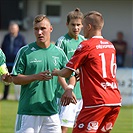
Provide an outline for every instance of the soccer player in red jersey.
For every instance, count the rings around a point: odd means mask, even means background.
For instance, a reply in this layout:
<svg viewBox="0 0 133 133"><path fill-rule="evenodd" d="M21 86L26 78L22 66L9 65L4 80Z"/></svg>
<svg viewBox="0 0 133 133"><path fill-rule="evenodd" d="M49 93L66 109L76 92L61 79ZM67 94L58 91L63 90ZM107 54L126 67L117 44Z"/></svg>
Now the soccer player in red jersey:
<svg viewBox="0 0 133 133"><path fill-rule="evenodd" d="M73 133L109 133L110 131L113 127L120 110L121 102L121 96L118 87L116 79L116 71L117 67L116 62L116 51L112 43L102 37L102 29L104 24L104 20L101 13L100 13L96 11L92 11L87 13L84 17L83 24L83 29L84 37L89 39L80 43L77 49L74 54L70 60L66 65L66 68L65 68L61 70L56 70L58 69L53 70L53 75L57 76L58 75L64 77L69 77L74 70L76 73L76 69L79 68L80 72L80 80L81 90L83 101L83 107L79 115L78 116L74 126ZM72 100L72 95L68 96L64 95L62 97L62 104L65 106L69 104L73 99ZM65 92L68 94L67 92L68 90Z"/></svg>

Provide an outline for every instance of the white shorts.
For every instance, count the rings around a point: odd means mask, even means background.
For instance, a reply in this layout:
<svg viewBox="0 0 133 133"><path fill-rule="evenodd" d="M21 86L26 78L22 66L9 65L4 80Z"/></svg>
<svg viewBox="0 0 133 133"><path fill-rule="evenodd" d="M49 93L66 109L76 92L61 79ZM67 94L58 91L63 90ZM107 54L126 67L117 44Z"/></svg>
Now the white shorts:
<svg viewBox="0 0 133 133"><path fill-rule="evenodd" d="M17 115L16 121L15 132L16 133L61 133L61 127L59 117L59 115L57 114L50 116L40 116L24 115Z"/></svg>
<svg viewBox="0 0 133 133"><path fill-rule="evenodd" d="M77 117L79 113L82 108L83 103L82 99L78 100L77 99L77 104L76 105L71 103L69 105L65 106L60 106L59 111L59 115L61 123L61 126L63 126L71 128L73 127L75 120Z"/></svg>

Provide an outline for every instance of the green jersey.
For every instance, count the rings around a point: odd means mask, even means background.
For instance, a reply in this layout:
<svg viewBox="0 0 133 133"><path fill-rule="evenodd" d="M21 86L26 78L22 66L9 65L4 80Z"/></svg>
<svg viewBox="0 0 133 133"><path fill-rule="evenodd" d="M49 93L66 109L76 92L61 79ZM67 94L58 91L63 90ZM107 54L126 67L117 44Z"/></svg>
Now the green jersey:
<svg viewBox="0 0 133 133"><path fill-rule="evenodd" d="M19 74L28 75L37 74L46 70L49 70L51 73L54 68L61 69L65 66L68 61L68 60L63 50L56 46L52 44L47 48L41 48L34 42L21 48L18 53L15 60L15 65L14 65L12 73L14 76ZM32 115L49 116L57 113L58 112L57 101L56 103L57 98L56 96L58 77L54 76L51 80L47 81L35 81L25 85L21 85L21 90L19 104L18 110L18 114Z"/></svg>
<svg viewBox="0 0 133 133"><path fill-rule="evenodd" d="M6 59L5 55L1 49L0 50L0 75L2 75L8 73L8 70L6 64Z"/></svg>
<svg viewBox="0 0 133 133"><path fill-rule="evenodd" d="M65 35L60 37L57 41L55 45L61 48L61 50L62 48L68 58L68 60L70 60L78 46L84 39L85 41L85 39L82 35L78 35L78 39L76 41L73 37L72 39L68 34ZM74 91L75 94L77 99L81 99L82 98L80 88L80 84L81 83L77 82L75 87L73 91ZM64 93L64 89L62 89L61 86L58 92L58 97L60 98L63 93ZM67 79L66 81L68 81Z"/></svg>
<svg viewBox="0 0 133 133"><path fill-rule="evenodd" d="M0 50L0 66L1 66L6 62L6 58L5 55L1 49Z"/></svg>

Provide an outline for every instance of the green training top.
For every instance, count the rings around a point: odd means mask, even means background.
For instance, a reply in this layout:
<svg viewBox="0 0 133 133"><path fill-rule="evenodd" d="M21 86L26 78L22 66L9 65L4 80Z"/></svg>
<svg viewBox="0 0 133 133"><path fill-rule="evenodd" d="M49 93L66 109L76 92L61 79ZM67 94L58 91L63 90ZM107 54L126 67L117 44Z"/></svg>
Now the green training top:
<svg viewBox="0 0 133 133"><path fill-rule="evenodd" d="M0 67L2 65L6 62L6 58L5 55L1 49L0 47Z"/></svg>
<svg viewBox="0 0 133 133"><path fill-rule="evenodd" d="M85 41L85 39L82 35L78 35L78 40L76 40L73 38L72 38L67 34L65 35L60 37L57 41L55 45L61 48L61 50L62 48L68 58L68 60L70 60L78 46L84 39ZM80 84L81 83L77 82L75 87L73 91L75 94L77 99L81 99L82 98L80 88ZM62 89L61 86L58 92L58 97L60 98L63 93L64 93L64 89ZM67 79L66 81L68 81Z"/></svg>
<svg viewBox="0 0 133 133"><path fill-rule="evenodd" d="M8 71L6 64L6 59L5 55L1 49L0 50L0 76L9 72Z"/></svg>
<svg viewBox="0 0 133 133"><path fill-rule="evenodd" d="M65 66L68 61L68 60L63 50L56 46L52 44L47 48L40 48L35 42L30 44L29 44L20 49L18 53L16 58L14 67L13 68L12 75L16 75L20 74L27 75L37 74L46 70L49 70L51 73L54 68L61 69ZM57 101L56 103L57 98L55 94L56 94L57 89L57 85L58 79L57 81L57 76L54 76L51 80L47 81L36 81L29 83L31 84L22 85L21 88L20 100L19 101L18 114L32 115L49 116L57 113L58 112Z"/></svg>

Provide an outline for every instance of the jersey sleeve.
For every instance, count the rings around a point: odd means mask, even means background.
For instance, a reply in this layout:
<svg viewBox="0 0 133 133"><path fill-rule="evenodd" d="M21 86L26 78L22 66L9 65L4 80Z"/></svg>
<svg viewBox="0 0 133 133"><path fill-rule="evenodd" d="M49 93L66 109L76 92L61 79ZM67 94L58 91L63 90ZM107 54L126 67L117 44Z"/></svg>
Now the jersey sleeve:
<svg viewBox="0 0 133 133"><path fill-rule="evenodd" d="M14 65L12 71L12 73L11 74L15 76L17 76L19 74L24 74L24 71L26 67L26 60L25 56L24 49L20 49L17 54L16 58L15 59Z"/></svg>
<svg viewBox="0 0 133 133"><path fill-rule="evenodd" d="M5 55L1 49L0 50L0 75L2 75L8 73L8 70L6 64L6 59Z"/></svg>
<svg viewBox="0 0 133 133"><path fill-rule="evenodd" d="M6 62L6 58L5 55L1 49L0 50L0 66L4 64Z"/></svg>
<svg viewBox="0 0 133 133"><path fill-rule="evenodd" d="M86 60L86 56L87 57L89 53L88 48L89 50L88 46L85 45L85 42L81 42L76 50L74 54L67 64L66 63L66 68L72 69L74 71L80 67L82 65L83 65Z"/></svg>
<svg viewBox="0 0 133 133"><path fill-rule="evenodd" d="M64 43L63 39L64 41L64 36L62 36L57 40L58 41L54 44L64 50Z"/></svg>
<svg viewBox="0 0 133 133"><path fill-rule="evenodd" d="M66 67L66 65L68 61L68 59L64 51L61 49L62 53L62 68L61 69L65 67Z"/></svg>
<svg viewBox="0 0 133 133"><path fill-rule="evenodd" d="M62 65L60 69L62 69L66 67L66 65L68 62L69 61L65 53L62 49L60 49L62 54L62 64L61 62ZM70 77L75 75L75 72L73 72ZM69 79L68 77L67 79Z"/></svg>

